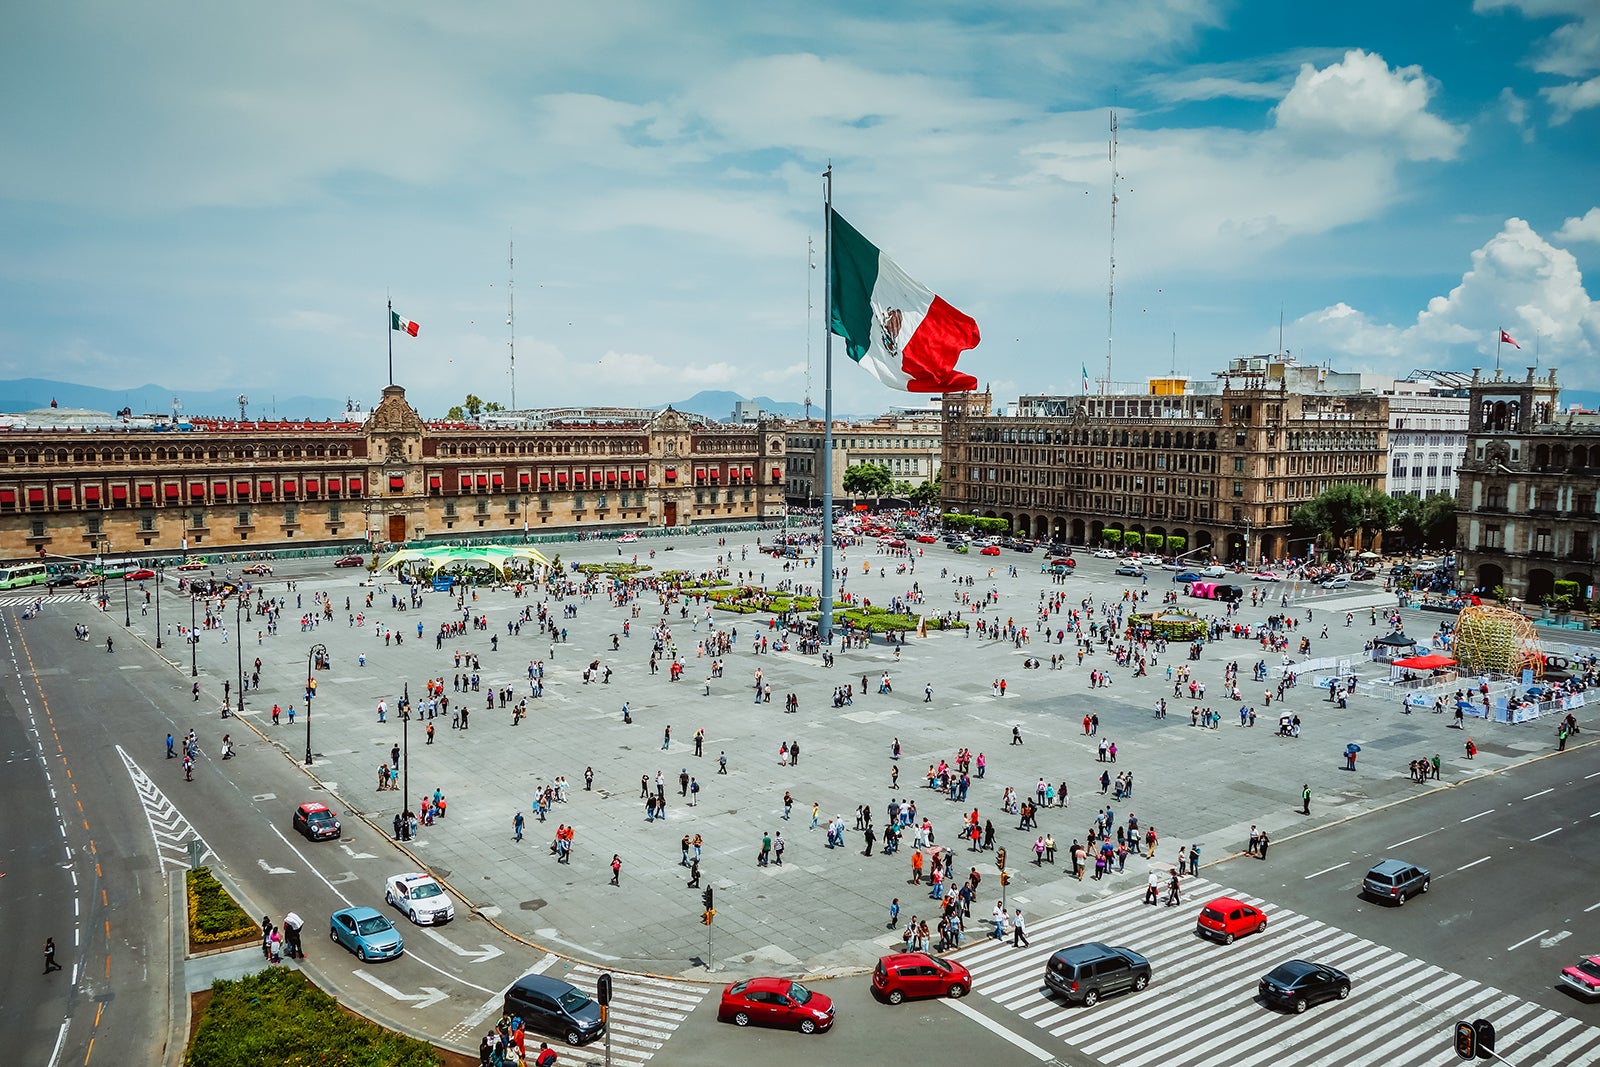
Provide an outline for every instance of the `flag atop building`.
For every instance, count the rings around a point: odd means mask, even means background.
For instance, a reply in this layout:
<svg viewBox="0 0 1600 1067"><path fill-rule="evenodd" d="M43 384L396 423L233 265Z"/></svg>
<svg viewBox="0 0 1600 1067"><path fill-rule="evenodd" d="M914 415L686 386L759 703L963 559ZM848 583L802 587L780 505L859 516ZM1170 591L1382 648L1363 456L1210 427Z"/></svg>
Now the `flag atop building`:
<svg viewBox="0 0 1600 1067"><path fill-rule="evenodd" d="M1500 329L1499 338L1500 343L1509 344L1520 351L1520 345L1511 337L1507 331Z"/></svg>
<svg viewBox="0 0 1600 1067"><path fill-rule="evenodd" d="M1089 393L1091 386L1091 381L1086 368L1086 364L1081 364L1082 386L1085 394Z"/></svg>
<svg viewBox="0 0 1600 1067"><path fill-rule="evenodd" d="M977 379L956 369L959 354L978 345L980 336L976 322L915 280L835 212L831 212L830 281L831 291L830 330L844 339L849 356L890 388L913 392L967 391L977 388Z"/></svg>
<svg viewBox="0 0 1600 1067"><path fill-rule="evenodd" d="M418 336L420 328L419 323L406 319L391 309L391 327L392 331L402 332L414 337Z"/></svg>

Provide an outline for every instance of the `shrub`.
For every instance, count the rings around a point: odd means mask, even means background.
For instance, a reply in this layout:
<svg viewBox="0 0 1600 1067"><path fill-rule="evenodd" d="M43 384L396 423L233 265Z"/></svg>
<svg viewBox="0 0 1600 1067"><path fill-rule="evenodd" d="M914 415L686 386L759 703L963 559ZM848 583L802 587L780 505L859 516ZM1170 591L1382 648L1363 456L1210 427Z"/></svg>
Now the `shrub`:
<svg viewBox="0 0 1600 1067"><path fill-rule="evenodd" d="M1135 531L1125 531L1122 536L1122 542L1124 546L1131 549L1140 547L1143 542L1143 536L1139 533Z"/></svg>
<svg viewBox="0 0 1600 1067"><path fill-rule="evenodd" d="M1190 612L1169 609L1159 614L1135 614L1130 617L1130 623L1136 630L1147 629L1152 633L1169 639L1192 640L1203 638L1207 631L1207 623Z"/></svg>
<svg viewBox="0 0 1600 1067"><path fill-rule="evenodd" d="M1143 537L1143 542L1145 546L1153 551L1159 552L1167 542L1165 535L1157 534L1145 534Z"/></svg>
<svg viewBox="0 0 1600 1067"><path fill-rule="evenodd" d="M1173 554L1181 554L1187 547L1188 542L1186 537L1178 535L1167 535L1166 540L1166 547L1169 552Z"/></svg>
<svg viewBox="0 0 1600 1067"><path fill-rule="evenodd" d="M647 572L653 569L647 565L623 561L619 562L591 563L580 564L578 568L581 572L592 575L599 574L607 574L619 577L627 577L637 573Z"/></svg>
<svg viewBox="0 0 1600 1067"><path fill-rule="evenodd" d="M1107 545L1114 546L1121 544L1123 536L1123 531L1116 528L1109 528L1103 530L1101 534L1101 538Z"/></svg>
<svg viewBox="0 0 1600 1067"><path fill-rule="evenodd" d="M232 898L205 866L186 873L190 936L196 944L212 944L229 941L259 933L260 927Z"/></svg>
<svg viewBox="0 0 1600 1067"><path fill-rule="evenodd" d="M298 970L274 967L234 981L219 980L211 986L212 997L197 1022L185 1062L188 1067L258 1067L262 1064L309 1067L441 1067L444 1061L432 1045L382 1028L344 1011L335 999L309 983Z"/></svg>

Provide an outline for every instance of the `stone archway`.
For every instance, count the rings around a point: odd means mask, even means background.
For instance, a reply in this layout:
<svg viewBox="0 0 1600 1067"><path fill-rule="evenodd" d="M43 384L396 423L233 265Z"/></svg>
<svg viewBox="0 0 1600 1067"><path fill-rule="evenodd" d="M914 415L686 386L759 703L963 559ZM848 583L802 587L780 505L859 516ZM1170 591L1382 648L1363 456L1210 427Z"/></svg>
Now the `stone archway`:
<svg viewBox="0 0 1600 1067"><path fill-rule="evenodd" d="M1545 599L1553 594L1555 577L1550 570L1543 568L1539 568L1528 571L1524 598L1529 604L1543 605Z"/></svg>
<svg viewBox="0 0 1600 1067"><path fill-rule="evenodd" d="M1486 562L1479 565L1476 574L1476 588L1486 593L1491 593L1495 588L1504 586L1504 571L1500 565Z"/></svg>
<svg viewBox="0 0 1600 1067"><path fill-rule="evenodd" d="M1084 520L1080 518L1076 518L1071 521L1070 528L1070 539L1072 543L1081 545L1085 543L1086 524Z"/></svg>

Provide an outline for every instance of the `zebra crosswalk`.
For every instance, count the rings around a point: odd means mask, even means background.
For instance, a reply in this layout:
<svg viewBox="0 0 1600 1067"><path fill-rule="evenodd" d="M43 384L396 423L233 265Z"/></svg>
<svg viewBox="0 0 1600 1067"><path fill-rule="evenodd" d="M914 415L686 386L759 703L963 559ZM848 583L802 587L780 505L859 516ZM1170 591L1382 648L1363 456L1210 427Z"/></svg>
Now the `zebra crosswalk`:
<svg viewBox="0 0 1600 1067"><path fill-rule="evenodd" d="M12 595L0 596L0 608L7 607L25 607L41 601L46 604L83 603L89 602L81 591L73 593L59 593L28 595Z"/></svg>
<svg viewBox="0 0 1600 1067"><path fill-rule="evenodd" d="M1139 890L1028 926L1029 948L988 940L956 954L973 974L973 991L1108 1067L1156 1064L1190 1067L1251 1067L1292 1063L1304 1067L1396 1062L1443 1067L1456 1061L1449 1037L1455 1019L1487 1018L1497 1026L1496 1050L1521 1067L1545 1064L1575 1067L1600 1064L1600 1029L1310 918L1197 877L1186 882L1182 907L1146 906ZM1116 995L1089 1009L1065 1003L1045 990L1041 975L1055 949L1087 940L1126 946L1150 959L1154 976L1147 990ZM1273 1011L1256 1000L1258 978L1280 962L1300 957L1336 966L1353 977L1353 989L1347 1001L1325 1003L1298 1017ZM1195 918L1203 902L1225 894L1262 908L1271 920L1265 930L1225 947L1195 936Z"/></svg>
<svg viewBox="0 0 1600 1067"><path fill-rule="evenodd" d="M613 990L607 1022L610 1039L610 1055L614 1063L636 1067L649 1061L710 992L710 986L617 972L613 972ZM592 989L603 969L580 963L571 966L562 976L581 988Z"/></svg>

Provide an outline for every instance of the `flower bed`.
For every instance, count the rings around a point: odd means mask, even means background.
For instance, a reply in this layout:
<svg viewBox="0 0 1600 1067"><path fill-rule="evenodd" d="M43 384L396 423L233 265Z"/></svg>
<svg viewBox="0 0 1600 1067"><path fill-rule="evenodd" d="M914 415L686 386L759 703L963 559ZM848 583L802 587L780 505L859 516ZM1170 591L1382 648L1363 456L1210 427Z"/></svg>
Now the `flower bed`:
<svg viewBox="0 0 1600 1067"><path fill-rule="evenodd" d="M1147 629L1152 633L1169 639L1192 640L1203 638L1208 631L1208 623L1189 612L1170 608L1158 614L1134 614L1129 618L1130 625L1136 630Z"/></svg>
<svg viewBox="0 0 1600 1067"><path fill-rule="evenodd" d="M630 577L638 573L647 572L653 570L649 565L632 563L623 562L587 563L580 564L577 569L582 572L590 575L605 574L622 578Z"/></svg>
<svg viewBox="0 0 1600 1067"><path fill-rule="evenodd" d="M260 927L233 899L205 866L186 873L189 931L192 942L197 945L212 945L260 935Z"/></svg>

